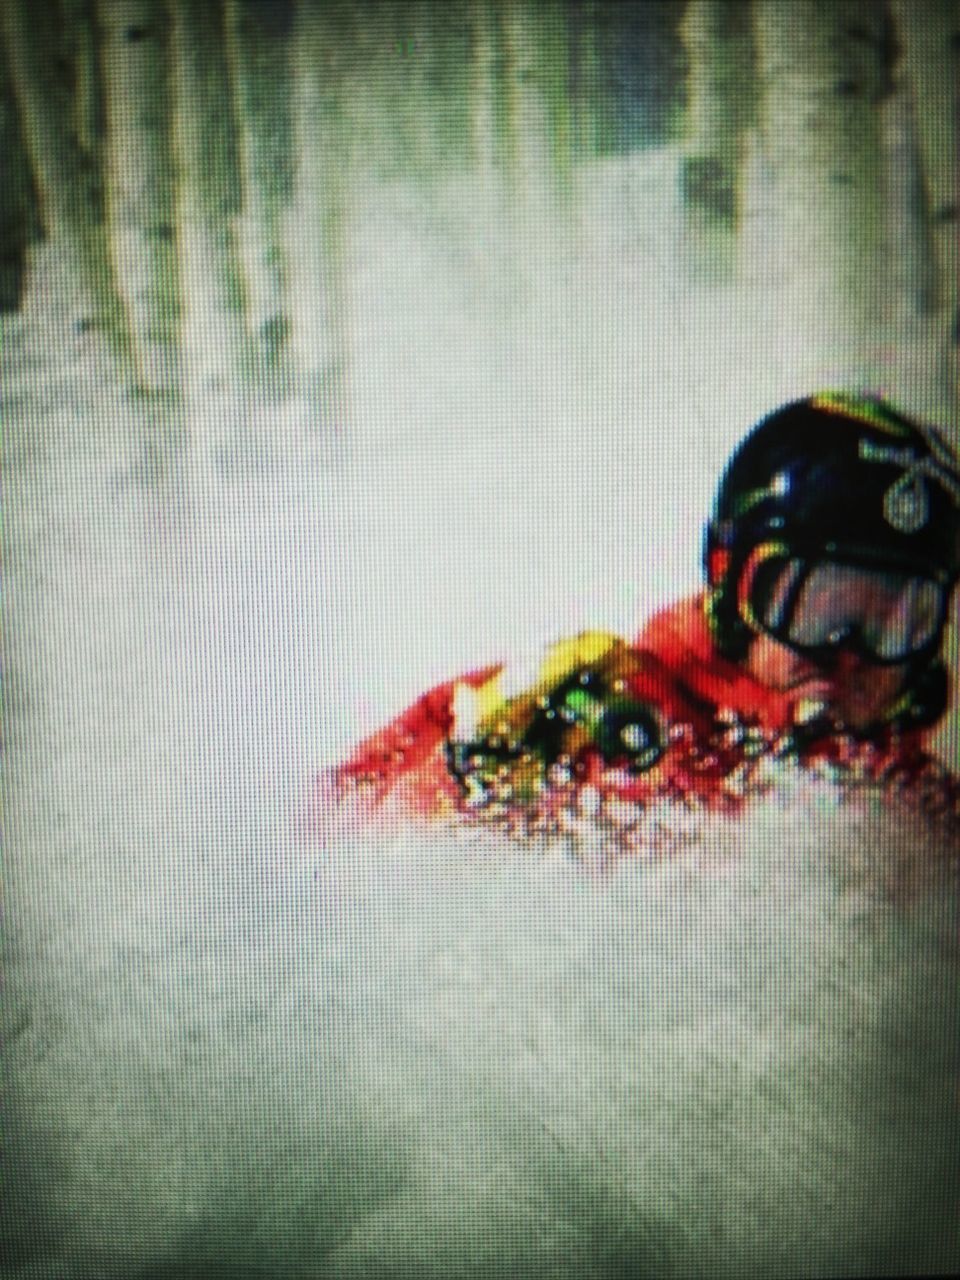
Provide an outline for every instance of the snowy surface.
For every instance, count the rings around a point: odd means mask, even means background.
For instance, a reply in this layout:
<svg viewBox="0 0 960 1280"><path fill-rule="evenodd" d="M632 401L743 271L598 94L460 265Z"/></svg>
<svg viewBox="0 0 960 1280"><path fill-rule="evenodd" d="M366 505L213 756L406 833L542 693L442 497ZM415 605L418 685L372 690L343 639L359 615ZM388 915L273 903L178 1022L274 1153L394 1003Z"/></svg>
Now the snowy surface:
<svg viewBox="0 0 960 1280"><path fill-rule="evenodd" d="M709 820L676 837L652 828L648 855L601 872L589 849L516 847L486 831L342 829L324 839L305 821L314 773L433 680L587 624L632 632L652 608L698 585L701 526L721 463L749 421L774 403L832 378L835 367L790 343L788 284L777 273L762 200L751 216L744 284L695 287L680 271L672 154L595 165L576 218L507 227L456 182L426 197L400 185L366 193L350 247L351 422L334 433L303 399L268 406L225 392L183 410L136 403L104 379L88 339L59 332L40 279L27 315L4 323L6 974L4 1009L10 1158L4 1277L137 1277L856 1275L950 1268L960 1246L956 845L870 798L845 805L829 785L785 771L777 791L736 822ZM878 344L909 398L923 343L904 329Z"/></svg>

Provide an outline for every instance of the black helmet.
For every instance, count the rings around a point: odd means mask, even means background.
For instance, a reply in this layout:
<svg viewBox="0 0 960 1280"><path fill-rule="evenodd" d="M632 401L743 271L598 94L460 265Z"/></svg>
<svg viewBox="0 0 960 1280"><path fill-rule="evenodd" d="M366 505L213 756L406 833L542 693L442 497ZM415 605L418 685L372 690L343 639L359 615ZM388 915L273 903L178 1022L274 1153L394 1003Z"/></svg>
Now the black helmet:
<svg viewBox="0 0 960 1280"><path fill-rule="evenodd" d="M761 420L733 454L720 483L705 540L705 566L708 584L708 613L718 651L730 660L742 660L756 631L747 622L739 595L747 564L769 548L808 561L827 559L912 575L940 584L942 609L922 654L910 655L927 668L939 649L946 601L960 573L960 462L936 428L920 428L877 398L826 392L789 404Z"/></svg>

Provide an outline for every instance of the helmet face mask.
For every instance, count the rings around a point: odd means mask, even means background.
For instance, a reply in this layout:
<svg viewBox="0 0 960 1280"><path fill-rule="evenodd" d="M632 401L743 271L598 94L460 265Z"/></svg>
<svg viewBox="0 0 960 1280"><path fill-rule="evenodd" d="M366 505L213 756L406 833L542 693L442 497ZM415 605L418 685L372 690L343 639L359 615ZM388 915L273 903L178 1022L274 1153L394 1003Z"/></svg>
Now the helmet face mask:
<svg viewBox="0 0 960 1280"><path fill-rule="evenodd" d="M936 431L928 434L878 400L824 394L790 404L763 419L737 448L722 478L706 533L707 611L717 650L730 661L744 661L756 635L764 633L815 660L829 661L842 649L856 651L866 661L880 665L908 663L914 671L936 659L951 591L960 574L960 463ZM768 596L774 580L781 597Z"/></svg>

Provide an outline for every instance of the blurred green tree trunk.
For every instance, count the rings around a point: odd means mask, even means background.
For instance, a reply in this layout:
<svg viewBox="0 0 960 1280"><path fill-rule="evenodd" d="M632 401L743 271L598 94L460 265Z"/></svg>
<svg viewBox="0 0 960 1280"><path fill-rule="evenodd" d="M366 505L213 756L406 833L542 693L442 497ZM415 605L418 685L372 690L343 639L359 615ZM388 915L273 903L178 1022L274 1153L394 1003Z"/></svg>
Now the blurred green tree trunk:
<svg viewBox="0 0 960 1280"><path fill-rule="evenodd" d="M960 400L958 345L960 338L960 310L958 292L960 268L960 132L957 119L960 112L960 10L954 0L891 0L900 52L898 71L901 92L906 96L919 159L921 201L931 243L936 284L927 302L942 324L943 381L949 393L948 411L955 414Z"/></svg>
<svg viewBox="0 0 960 1280"><path fill-rule="evenodd" d="M571 52L571 115L574 150L578 157L589 160L607 152L615 135L615 121L608 82L608 42L598 0L581 0L569 10Z"/></svg>
<svg viewBox="0 0 960 1280"><path fill-rule="evenodd" d="M394 18L401 90L400 105L405 143L403 161L421 181L432 178L444 163L438 126L440 102L434 79L432 65L438 53L439 8L430 0L403 0L394 10Z"/></svg>
<svg viewBox="0 0 960 1280"><path fill-rule="evenodd" d="M936 314L941 293L927 189L920 154L912 89L900 75L895 91L884 108L884 128L889 174L889 213L893 254L891 264L907 316Z"/></svg>
<svg viewBox="0 0 960 1280"><path fill-rule="evenodd" d="M224 43L223 14L218 0L171 0L171 54L174 158L179 176L177 231L185 372L193 390L231 385L243 368L244 343L241 284L234 223L239 209L239 187Z"/></svg>
<svg viewBox="0 0 960 1280"><path fill-rule="evenodd" d="M29 161L26 153L5 55L0 57L0 153L4 158L3 179L0 183L0 313L19 309L26 286L28 246L42 235Z"/></svg>
<svg viewBox="0 0 960 1280"><path fill-rule="evenodd" d="M83 151L99 165L102 158L103 120L103 107L99 66L100 52L93 0L62 0L64 38L69 55L73 79L73 129Z"/></svg>
<svg viewBox="0 0 960 1280"><path fill-rule="evenodd" d="M170 109L167 14L161 0L100 0L97 12L102 34L106 143L107 204L110 240L117 285L126 307L140 385L144 390L168 392L180 389L179 351L180 311L178 284L174 166L170 142Z"/></svg>
<svg viewBox="0 0 960 1280"><path fill-rule="evenodd" d="M508 177L522 219L538 224L557 184L550 107L550 78L554 70L549 55L558 14L553 3L536 12L525 2L502 6L500 13L503 34L505 102L505 145Z"/></svg>
<svg viewBox="0 0 960 1280"><path fill-rule="evenodd" d="M474 168L485 182L495 182L500 154L499 115L500 78L502 71L502 53L499 47L499 26L497 10L492 0L473 0L470 11L471 48L469 82L469 114L472 161Z"/></svg>
<svg viewBox="0 0 960 1280"><path fill-rule="evenodd" d="M344 126L342 59L350 33L339 30L332 11L306 0L301 0L296 9L291 59L293 198L286 229L291 356L309 397L319 406L327 424L341 424L346 408L344 397L347 357L348 318L345 261L346 192L350 157Z"/></svg>
<svg viewBox="0 0 960 1280"><path fill-rule="evenodd" d="M753 115L754 72L749 8L737 0L690 0L679 29L688 55L686 134L680 172L681 191L686 218L687 242L696 274L727 276L732 270L741 209L745 130Z"/></svg>
<svg viewBox="0 0 960 1280"><path fill-rule="evenodd" d="M289 52L285 38L268 26L262 5L245 0L226 0L225 15L226 48L236 125L242 209L236 221L247 325L262 375L271 378L279 373L288 325L285 294L287 273L282 236L284 203L289 198L289 118L283 107Z"/></svg>
<svg viewBox="0 0 960 1280"><path fill-rule="evenodd" d="M57 5L27 0L5 0L0 7L0 19L23 142L30 164L44 231L65 265L66 311L79 326L93 325L105 331L117 350L125 347L123 319L113 287L104 221L102 192L97 164L81 145L74 126L75 116L68 52L63 40L62 14ZM6 163L5 183L11 183L10 173L16 174L16 148ZM13 200L13 223L18 222L17 196L8 194L7 201ZM15 148L16 130L11 136Z"/></svg>
<svg viewBox="0 0 960 1280"><path fill-rule="evenodd" d="M880 103L889 91L888 38L883 7L856 0L754 0L754 22L762 93L763 138L778 190L783 261L787 265L784 338L797 353L809 351L821 379L826 371L833 381L861 387L876 382L878 353L891 307L890 275L886 253L886 188L880 136Z"/></svg>

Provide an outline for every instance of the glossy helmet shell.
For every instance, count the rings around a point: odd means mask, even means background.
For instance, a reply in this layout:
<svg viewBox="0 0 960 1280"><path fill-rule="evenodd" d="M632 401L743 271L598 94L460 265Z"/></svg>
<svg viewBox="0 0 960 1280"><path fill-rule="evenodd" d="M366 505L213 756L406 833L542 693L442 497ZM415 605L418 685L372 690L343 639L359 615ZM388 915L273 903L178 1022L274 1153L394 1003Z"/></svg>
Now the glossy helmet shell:
<svg viewBox="0 0 960 1280"><path fill-rule="evenodd" d="M705 537L705 567L708 585L708 613L717 649L734 662L745 656L753 635L738 610L737 587L750 554L763 543L780 543L791 555L830 556L933 576L950 587L960 574L960 481L956 458L937 431L925 432L879 399L824 393L786 405L760 421L735 451L722 477Z"/></svg>

